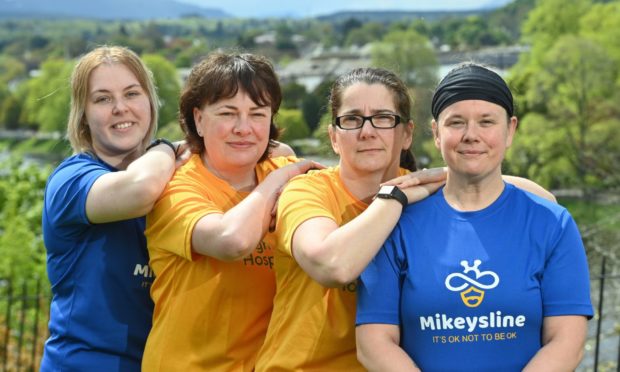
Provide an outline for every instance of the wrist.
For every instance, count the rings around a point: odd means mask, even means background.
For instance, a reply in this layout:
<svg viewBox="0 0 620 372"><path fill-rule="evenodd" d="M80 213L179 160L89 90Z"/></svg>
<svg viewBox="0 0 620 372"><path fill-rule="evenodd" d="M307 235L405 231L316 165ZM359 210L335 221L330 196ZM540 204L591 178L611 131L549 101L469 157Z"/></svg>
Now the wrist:
<svg viewBox="0 0 620 372"><path fill-rule="evenodd" d="M408 205L408 197L396 186L389 186L382 186L378 192L373 199L377 198L388 199L393 199L397 201L402 205L403 209Z"/></svg>
<svg viewBox="0 0 620 372"><path fill-rule="evenodd" d="M175 157L176 157L177 153L177 149L172 142L164 138L157 138L150 143L145 150L145 152L149 151L152 148L157 146L161 144L168 146L172 151Z"/></svg>

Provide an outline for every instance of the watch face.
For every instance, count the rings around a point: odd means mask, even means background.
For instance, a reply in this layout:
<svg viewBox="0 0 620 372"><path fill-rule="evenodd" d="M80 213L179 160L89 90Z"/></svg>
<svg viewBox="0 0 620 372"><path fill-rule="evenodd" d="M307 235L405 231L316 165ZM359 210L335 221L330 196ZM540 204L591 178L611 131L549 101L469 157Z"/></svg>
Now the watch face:
<svg viewBox="0 0 620 372"><path fill-rule="evenodd" d="M394 190L395 186L389 186L385 185L387 186L382 186L379 192L380 194L385 195L392 195L392 193Z"/></svg>

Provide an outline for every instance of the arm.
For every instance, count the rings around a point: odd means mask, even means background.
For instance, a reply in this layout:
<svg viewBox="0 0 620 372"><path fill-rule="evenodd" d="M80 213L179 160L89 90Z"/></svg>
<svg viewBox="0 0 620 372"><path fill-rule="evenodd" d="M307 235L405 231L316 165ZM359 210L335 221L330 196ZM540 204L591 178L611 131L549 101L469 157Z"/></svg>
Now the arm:
<svg viewBox="0 0 620 372"><path fill-rule="evenodd" d="M325 217L310 218L298 226L292 237L292 252L295 259L308 275L325 287L336 287L350 282L356 279L376 254L400 217L403 208L398 201L391 199L381 199L377 198L358 216L340 227L332 219ZM436 181L437 173L432 171L420 171L409 177L417 179L417 186L408 187L401 190L407 195L409 204L423 199L438 189L443 183L443 176L439 176L440 181Z"/></svg>
<svg viewBox="0 0 620 372"><path fill-rule="evenodd" d="M587 333L587 321L585 316L571 315L569 316L555 316L545 317L543 321L542 340L543 346L534 356L523 370L529 372L536 371L575 371L583 356L583 350Z"/></svg>
<svg viewBox="0 0 620 372"><path fill-rule="evenodd" d="M320 166L312 161L306 160L300 162L287 165L270 173L251 193L238 204L223 214L215 213L204 216L196 224L192 232L192 250L197 253L213 257L225 261L231 261L240 259L253 251L267 231L271 218L271 212L282 187L293 177Z"/></svg>
<svg viewBox="0 0 620 372"><path fill-rule="evenodd" d="M557 202L555 196L544 188L536 183L528 179L520 177L504 175L503 176L504 181L512 184L524 190L554 202Z"/></svg>
<svg viewBox="0 0 620 372"><path fill-rule="evenodd" d="M399 346L400 342L400 330L397 325L387 324L363 324L356 327L357 358L364 367L370 371L420 371L408 354Z"/></svg>
<svg viewBox="0 0 620 372"><path fill-rule="evenodd" d="M127 169L103 175L96 180L88 193L86 204L86 214L91 223L105 223L139 217L148 213L170 179L175 169L175 156L171 148L164 144L156 146L130 164Z"/></svg>

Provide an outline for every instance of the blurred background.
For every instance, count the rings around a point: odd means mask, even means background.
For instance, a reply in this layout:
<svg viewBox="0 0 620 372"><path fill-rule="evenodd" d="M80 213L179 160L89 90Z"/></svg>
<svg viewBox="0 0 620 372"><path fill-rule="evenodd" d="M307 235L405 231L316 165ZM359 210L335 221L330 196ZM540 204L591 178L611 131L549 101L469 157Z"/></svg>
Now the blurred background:
<svg viewBox="0 0 620 372"><path fill-rule="evenodd" d="M550 189L577 219L590 261L592 297L597 316L589 322L590 333L580 371L617 371L620 361L620 0L490 0L360 1L269 1L149 0L103 0L95 2L72 0L0 0L0 370L36 370L47 331L49 292L40 224L43 189L49 172L71 151L64 134L69 110L69 75L77 57L102 44L124 45L139 53L154 73L162 103L158 136L175 140L183 138L177 122L178 95L191 66L213 49L235 50L264 54L272 60L283 86L284 100L276 121L284 130L283 139L301 155L333 165L336 161L327 137L329 88L335 77L355 67L380 66L396 71L408 85L414 98L415 131L413 149L421 167L442 165L441 157L430 141L430 99L435 85L446 72L461 62L472 61L488 65L508 81L516 98L519 129L504 165L504 173L527 177Z"/></svg>

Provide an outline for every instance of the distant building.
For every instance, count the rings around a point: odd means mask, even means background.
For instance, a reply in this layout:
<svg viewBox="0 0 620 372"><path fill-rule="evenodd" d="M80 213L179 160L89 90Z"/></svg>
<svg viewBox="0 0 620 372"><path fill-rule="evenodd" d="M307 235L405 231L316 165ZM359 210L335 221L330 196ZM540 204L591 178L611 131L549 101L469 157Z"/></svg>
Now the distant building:
<svg viewBox="0 0 620 372"><path fill-rule="evenodd" d="M360 47L340 48L325 48L320 45L305 53L304 57L295 60L282 67L277 68L277 72L283 84L293 81L305 86L308 92L313 91L323 80L341 75L355 68L371 66L371 44ZM439 67L437 74L438 80L446 75L448 71L463 62L474 62L486 65L502 75L517 62L520 54L530 49L524 46L509 46L501 47L486 48L475 51L467 52L441 51L437 52Z"/></svg>

